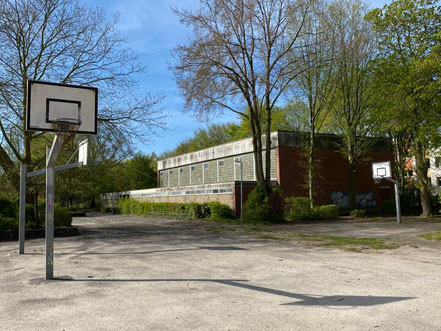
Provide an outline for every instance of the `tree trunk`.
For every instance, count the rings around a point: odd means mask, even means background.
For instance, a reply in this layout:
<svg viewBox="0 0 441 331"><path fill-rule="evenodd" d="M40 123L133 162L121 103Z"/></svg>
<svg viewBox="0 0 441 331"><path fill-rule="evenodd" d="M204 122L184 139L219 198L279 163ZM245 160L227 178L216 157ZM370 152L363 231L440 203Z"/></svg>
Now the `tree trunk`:
<svg viewBox="0 0 441 331"><path fill-rule="evenodd" d="M428 173L428 166L426 163L426 156L424 148L420 142L415 142L416 151L415 156L417 180L419 188L422 210L422 217L427 217L432 215L432 211L430 203L429 184L429 180L427 175Z"/></svg>
<svg viewBox="0 0 441 331"><path fill-rule="evenodd" d="M400 193L403 193L406 181L406 165L408 153L407 154L408 148L408 137L409 135L403 132L391 132L393 146L394 156L394 161L393 170L395 177L399 184Z"/></svg>
<svg viewBox="0 0 441 331"><path fill-rule="evenodd" d="M261 131L259 126L255 124L254 120L252 117L250 120L250 125L252 136L253 151L255 160L255 170L256 180L258 185L265 185L264 173L263 169L262 156L262 148Z"/></svg>
<svg viewBox="0 0 441 331"><path fill-rule="evenodd" d="M351 163L350 165L349 178L349 184L348 201L350 210L352 210L356 209L356 198L355 185L356 165Z"/></svg>
<svg viewBox="0 0 441 331"><path fill-rule="evenodd" d="M308 188L309 192L310 204L311 210L314 206L314 142L315 144L314 137L314 128L312 127L311 126L310 130L308 154Z"/></svg>
<svg viewBox="0 0 441 331"><path fill-rule="evenodd" d="M266 118L266 142L265 151L266 149L265 158L265 186L268 193L272 192L271 191L271 110L269 107L269 101L267 101Z"/></svg>
<svg viewBox="0 0 441 331"><path fill-rule="evenodd" d="M38 205L38 191L35 191L34 194L33 205L34 209L33 207L34 216L35 228L40 228L40 223Z"/></svg>

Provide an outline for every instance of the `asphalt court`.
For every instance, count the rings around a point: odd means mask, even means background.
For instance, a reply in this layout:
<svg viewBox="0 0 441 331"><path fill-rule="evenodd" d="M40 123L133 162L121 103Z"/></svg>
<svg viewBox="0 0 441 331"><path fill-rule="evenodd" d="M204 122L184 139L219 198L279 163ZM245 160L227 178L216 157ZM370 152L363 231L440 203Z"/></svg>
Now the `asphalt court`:
<svg viewBox="0 0 441 331"><path fill-rule="evenodd" d="M0 242L0 329L5 330L276 330L326 330L333 326L343 330L434 330L441 329L441 300L440 296L441 244L424 246L404 245L394 250L368 250L361 253L349 252L337 248L310 246L294 240L287 242L260 238L257 234L240 231L209 231L224 225L202 222L154 219L116 215L97 215L93 217L76 218L73 223L79 227L81 236L55 239L54 280L44 281L44 239L26 241L26 255L17 255L17 242ZM327 228L335 232L335 224L316 224L316 230L322 232ZM401 238L415 236L415 230L409 232L404 228ZM436 229L441 224L423 225L421 230ZM305 233L310 228L305 224L301 224ZM300 231L294 226L293 231Z"/></svg>

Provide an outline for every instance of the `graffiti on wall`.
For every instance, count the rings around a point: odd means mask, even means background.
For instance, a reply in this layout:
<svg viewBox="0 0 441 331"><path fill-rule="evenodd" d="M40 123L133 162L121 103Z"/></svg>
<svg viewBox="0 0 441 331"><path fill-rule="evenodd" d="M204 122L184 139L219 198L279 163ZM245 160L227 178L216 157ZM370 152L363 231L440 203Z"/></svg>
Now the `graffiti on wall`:
<svg viewBox="0 0 441 331"><path fill-rule="evenodd" d="M377 206L374 193L372 191L365 193L358 193L356 196L356 208L361 209L372 208ZM331 197L332 202L337 205L338 208L349 208L349 191L344 192L340 192L336 191L337 192L332 192Z"/></svg>

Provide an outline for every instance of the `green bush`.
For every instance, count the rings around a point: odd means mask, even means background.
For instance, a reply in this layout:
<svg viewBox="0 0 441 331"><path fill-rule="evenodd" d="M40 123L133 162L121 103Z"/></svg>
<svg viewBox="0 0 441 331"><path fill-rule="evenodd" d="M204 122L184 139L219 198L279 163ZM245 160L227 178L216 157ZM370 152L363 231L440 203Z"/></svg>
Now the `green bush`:
<svg viewBox="0 0 441 331"><path fill-rule="evenodd" d="M26 204L25 207L25 220L26 224L29 224L34 223L34 206L30 204Z"/></svg>
<svg viewBox="0 0 441 331"><path fill-rule="evenodd" d="M271 197L266 191L265 187L262 185L257 185L251 192L248 196L247 200L244 206L243 215L244 221L248 223L271 223L279 221L283 218L278 212L273 211L271 201Z"/></svg>
<svg viewBox="0 0 441 331"><path fill-rule="evenodd" d="M285 214L287 219L294 220L300 220L311 219L315 218L314 213L320 214L319 209L313 210L311 208L311 199L306 197L289 197L285 198L286 205L285 210Z"/></svg>
<svg viewBox="0 0 441 331"><path fill-rule="evenodd" d="M187 203L185 206L185 211L187 214L189 218L194 219L199 218L203 218L205 217L204 213L204 209L202 205L197 203Z"/></svg>
<svg viewBox="0 0 441 331"><path fill-rule="evenodd" d="M350 212L350 216L357 218L364 218L366 213L364 209L355 209L351 211Z"/></svg>
<svg viewBox="0 0 441 331"><path fill-rule="evenodd" d="M230 207L224 204L222 204L216 201L214 201L209 203L208 202L208 206L210 211L210 218L215 219L233 219L234 217L233 213Z"/></svg>
<svg viewBox="0 0 441 331"><path fill-rule="evenodd" d="M17 220L13 218L0 216L0 231L11 230L18 230L19 225L18 220Z"/></svg>
<svg viewBox="0 0 441 331"><path fill-rule="evenodd" d="M339 214L338 209L336 205L321 205L323 206L315 207L314 210L318 209L319 210L314 212L315 218L322 219L335 219L339 218Z"/></svg>
<svg viewBox="0 0 441 331"><path fill-rule="evenodd" d="M72 217L71 213L69 209L56 206L55 205L54 214L54 226L55 228L66 227L71 227L72 225Z"/></svg>
<svg viewBox="0 0 441 331"><path fill-rule="evenodd" d="M286 207L286 218L290 220L300 220L323 219L335 219L339 217L338 209L336 205L328 205L316 206L311 209L311 199L306 197L285 197Z"/></svg>
<svg viewBox="0 0 441 331"><path fill-rule="evenodd" d="M113 208L111 207L104 207L100 210L104 213L111 213L113 212Z"/></svg>
<svg viewBox="0 0 441 331"><path fill-rule="evenodd" d="M382 208L383 212L389 215L394 215L396 212L396 205L395 200L386 200L382 202Z"/></svg>
<svg viewBox="0 0 441 331"><path fill-rule="evenodd" d="M0 196L0 215L6 218L17 218L18 216L18 207L17 203L12 200L7 198L7 197Z"/></svg>
<svg viewBox="0 0 441 331"><path fill-rule="evenodd" d="M233 214L231 210L228 206L218 202L202 203L168 203L164 202L160 203L148 202L140 202L133 199L125 199L119 201L118 209L124 214L129 214L143 216L160 216L177 217L179 218L186 217L194 219L199 218L232 218Z"/></svg>
<svg viewBox="0 0 441 331"><path fill-rule="evenodd" d="M54 228L65 227L72 227L72 216L70 210L67 208L61 207L57 204L55 204L54 213ZM39 220L41 227L45 228L45 202L39 204L38 213L39 211ZM33 207L31 204L26 207L26 223L30 222L34 225L36 225L35 223Z"/></svg>

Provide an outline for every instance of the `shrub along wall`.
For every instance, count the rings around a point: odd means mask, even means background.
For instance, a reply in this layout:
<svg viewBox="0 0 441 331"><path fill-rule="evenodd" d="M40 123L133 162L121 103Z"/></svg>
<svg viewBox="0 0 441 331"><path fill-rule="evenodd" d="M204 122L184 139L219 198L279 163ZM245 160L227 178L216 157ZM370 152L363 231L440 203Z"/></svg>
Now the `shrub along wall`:
<svg viewBox="0 0 441 331"><path fill-rule="evenodd" d="M166 217L189 218L193 219L200 218L223 219L230 219L234 218L233 212L229 206L218 202L200 203L166 203L140 202L133 199L125 199L119 201L118 205L119 207L119 211L123 214L129 214L143 216Z"/></svg>
<svg viewBox="0 0 441 331"><path fill-rule="evenodd" d="M0 231L5 230L18 230L19 223L18 207L17 203L4 197L0 197ZM38 209L39 224L37 224L34 215L34 209L32 205L28 204L25 207L25 212L26 216L25 221L27 229L44 228L45 212L45 203L40 203ZM72 227L72 217L70 212L68 209L55 205L54 216L54 224L55 228Z"/></svg>
<svg viewBox="0 0 441 331"><path fill-rule="evenodd" d="M286 206L285 217L289 220L299 220L322 219L335 219L339 217L338 209L336 205L327 205L317 206L311 209L311 200L306 197L285 197Z"/></svg>

